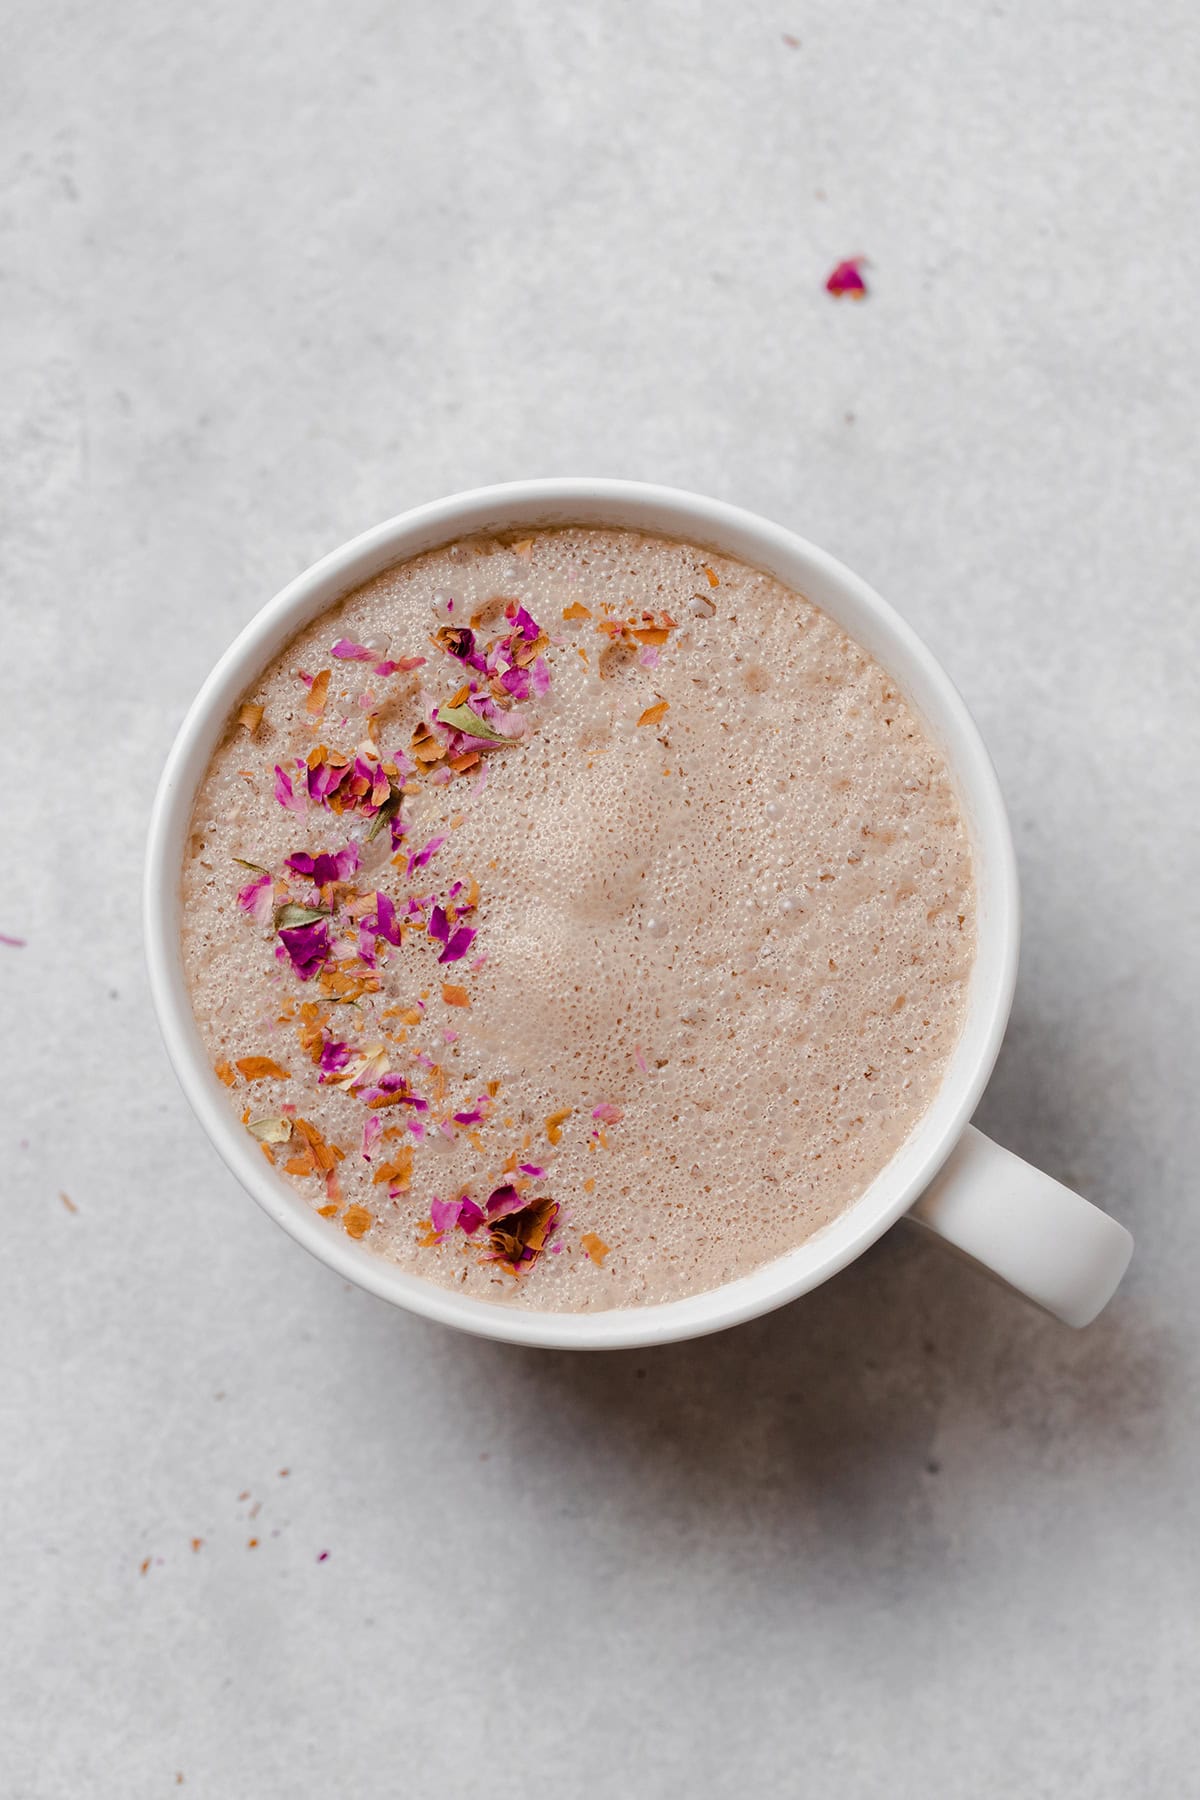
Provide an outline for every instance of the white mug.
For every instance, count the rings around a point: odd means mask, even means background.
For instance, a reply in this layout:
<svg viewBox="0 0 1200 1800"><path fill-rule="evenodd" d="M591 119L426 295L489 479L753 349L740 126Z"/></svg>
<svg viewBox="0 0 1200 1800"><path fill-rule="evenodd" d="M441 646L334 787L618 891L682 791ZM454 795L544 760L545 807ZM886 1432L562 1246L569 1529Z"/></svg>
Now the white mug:
<svg viewBox="0 0 1200 1800"><path fill-rule="evenodd" d="M1089 1324L1115 1291L1133 1250L1126 1229L1076 1194L987 1139L968 1123L992 1070L1009 1017L1016 972L1019 930L1017 878L1009 826L995 774L974 722L943 669L906 623L856 575L802 538L743 510L669 488L604 479L547 479L484 488L415 508L357 537L301 574L252 619L206 680L172 747L154 802L143 895L150 984L167 1049L187 1097L226 1164L267 1213L322 1262L374 1294L432 1319L496 1339L539 1346L594 1349L653 1345L713 1332L794 1300L846 1266L905 1214L979 1266L1073 1327ZM893 675L944 756L959 794L972 847L977 894L977 946L962 1033L931 1105L903 1145L856 1202L794 1250L719 1288L659 1304L587 1313L541 1312L459 1295L405 1271L322 1219L266 1160L235 1118L207 1056L190 1008L180 952L180 875L192 806L199 782L237 701L296 633L357 585L399 561L471 533L559 525L623 527L687 540L761 568L823 609Z"/></svg>

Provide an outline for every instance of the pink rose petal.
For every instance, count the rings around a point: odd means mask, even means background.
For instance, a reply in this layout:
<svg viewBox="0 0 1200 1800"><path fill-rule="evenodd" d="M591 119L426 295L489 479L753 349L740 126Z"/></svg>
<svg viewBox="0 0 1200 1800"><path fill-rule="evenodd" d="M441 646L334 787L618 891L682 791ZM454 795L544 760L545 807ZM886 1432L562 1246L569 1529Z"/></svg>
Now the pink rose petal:
<svg viewBox="0 0 1200 1800"><path fill-rule="evenodd" d="M302 815L306 809L306 802L303 793L296 794L291 779L280 765L275 765L275 776L274 797L281 806Z"/></svg>
<svg viewBox="0 0 1200 1800"><path fill-rule="evenodd" d="M430 1204L430 1220L433 1230L440 1235L452 1229L458 1223L463 1204L461 1200L442 1200L435 1197Z"/></svg>
<svg viewBox="0 0 1200 1800"><path fill-rule="evenodd" d="M443 835L430 839L420 851L410 855L408 862L407 873L410 879L417 869L425 867L436 853L447 841L447 837Z"/></svg>
<svg viewBox="0 0 1200 1800"><path fill-rule="evenodd" d="M306 981L318 973L330 954L328 922L322 919L308 925L283 929L278 934L280 943L300 979Z"/></svg>
<svg viewBox="0 0 1200 1800"><path fill-rule="evenodd" d="M512 1184L506 1184L493 1191L486 1204L486 1215L489 1220L494 1221L524 1209L529 1202Z"/></svg>
<svg viewBox="0 0 1200 1800"><path fill-rule="evenodd" d="M459 927L450 936L438 960L439 964L451 963L460 959L467 953L476 935L476 930L466 927Z"/></svg>
<svg viewBox="0 0 1200 1800"><path fill-rule="evenodd" d="M860 258L851 258L837 264L827 279L825 285L828 292L835 297L865 298L868 291L859 265L866 259Z"/></svg>
<svg viewBox="0 0 1200 1800"><path fill-rule="evenodd" d="M244 911L251 915L257 924L266 925L271 919L273 907L273 881L269 874L265 873L254 881L241 888L237 895L237 904Z"/></svg>

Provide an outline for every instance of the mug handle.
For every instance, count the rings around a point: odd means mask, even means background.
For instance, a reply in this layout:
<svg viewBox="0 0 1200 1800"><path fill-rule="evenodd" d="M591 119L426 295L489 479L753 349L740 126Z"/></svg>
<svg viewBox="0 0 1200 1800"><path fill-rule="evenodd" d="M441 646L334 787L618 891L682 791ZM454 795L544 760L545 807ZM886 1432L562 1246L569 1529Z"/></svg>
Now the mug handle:
<svg viewBox="0 0 1200 1800"><path fill-rule="evenodd" d="M939 1174L906 1216L999 1281L1010 1286L1065 1323L1077 1328L1090 1324L1114 1294L1134 1251L1132 1234L1103 1211L968 1125Z"/></svg>

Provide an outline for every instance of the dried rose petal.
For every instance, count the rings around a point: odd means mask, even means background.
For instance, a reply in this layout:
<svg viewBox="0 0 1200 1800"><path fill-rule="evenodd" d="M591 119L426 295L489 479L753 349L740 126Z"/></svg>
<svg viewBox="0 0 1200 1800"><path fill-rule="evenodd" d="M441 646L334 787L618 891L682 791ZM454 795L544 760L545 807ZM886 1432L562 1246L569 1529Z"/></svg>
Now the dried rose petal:
<svg viewBox="0 0 1200 1800"><path fill-rule="evenodd" d="M281 929L277 936L300 979L306 981L312 978L320 969L328 958L330 951L328 921L323 919L307 925Z"/></svg>
<svg viewBox="0 0 1200 1800"><path fill-rule="evenodd" d="M350 1044L333 1039L328 1039L323 1043L319 1058L319 1067L323 1073L330 1074L343 1070L350 1061L353 1054Z"/></svg>
<svg viewBox="0 0 1200 1800"><path fill-rule="evenodd" d="M273 881L269 874L265 873L256 880L239 889L237 896L238 906L252 916L256 924L263 926L270 922L272 912L273 892Z"/></svg>
<svg viewBox="0 0 1200 1800"><path fill-rule="evenodd" d="M304 814L306 804L303 793L295 793L291 779L280 765L275 765L275 776L274 797L280 805L299 814Z"/></svg>
<svg viewBox="0 0 1200 1800"><path fill-rule="evenodd" d="M389 1071L379 1077L374 1086L356 1088L356 1097L373 1109L403 1105L421 1113L428 1110L428 1102L411 1093L404 1075L394 1071Z"/></svg>
<svg viewBox="0 0 1200 1800"><path fill-rule="evenodd" d="M481 1098L472 1109L456 1112L453 1116L455 1122L461 1126L468 1127L481 1122L488 1117L489 1106L486 1098Z"/></svg>
<svg viewBox="0 0 1200 1800"><path fill-rule="evenodd" d="M594 1108L592 1117L604 1123L613 1124L619 1123L624 1117L623 1109L614 1104L607 1101Z"/></svg>
<svg viewBox="0 0 1200 1800"><path fill-rule="evenodd" d="M527 718L515 708L507 712L499 712L493 722L496 728L506 740L517 741L530 734L531 727Z"/></svg>
<svg viewBox="0 0 1200 1800"><path fill-rule="evenodd" d="M477 934L473 928L459 927L450 936L438 960L439 964L447 964L461 959L468 951Z"/></svg>
<svg viewBox="0 0 1200 1800"><path fill-rule="evenodd" d="M319 886L336 881L346 881L359 868L360 858L357 844L352 841L342 850L335 853L322 852L314 856L306 852L297 853L287 858L285 866L298 874L306 876Z"/></svg>
<svg viewBox="0 0 1200 1800"><path fill-rule="evenodd" d="M349 762L323 761L308 768L306 781L309 797L318 804L327 804L349 778L351 771Z"/></svg>
<svg viewBox="0 0 1200 1800"><path fill-rule="evenodd" d="M839 263L830 274L825 284L827 291L836 298L847 297L859 300L866 297L868 290L860 269L863 258L851 258Z"/></svg>
<svg viewBox="0 0 1200 1800"><path fill-rule="evenodd" d="M489 1251L484 1260L498 1262L514 1276L528 1273L557 1228L559 1204L548 1196L531 1202L519 1212L489 1221Z"/></svg>
<svg viewBox="0 0 1200 1800"><path fill-rule="evenodd" d="M580 1244L592 1262L598 1267L602 1267L606 1258L610 1251L610 1247L593 1232L586 1232L581 1235Z"/></svg>
<svg viewBox="0 0 1200 1800"><path fill-rule="evenodd" d="M377 653L364 646L343 638L339 638L332 647L331 653L332 657L342 660L370 661Z"/></svg>
<svg viewBox="0 0 1200 1800"><path fill-rule="evenodd" d="M506 1184L493 1191L486 1203L486 1215L489 1221L494 1221L523 1210L530 1202L511 1184Z"/></svg>
<svg viewBox="0 0 1200 1800"><path fill-rule="evenodd" d="M463 1204L461 1200L442 1200L435 1197L431 1200L429 1210L430 1222L433 1230L440 1235L452 1229L458 1223Z"/></svg>
<svg viewBox="0 0 1200 1800"><path fill-rule="evenodd" d="M487 671L487 665L483 657L477 652L475 634L468 627L448 626L440 627L436 635L437 643L449 655L483 672Z"/></svg>
<svg viewBox="0 0 1200 1800"><path fill-rule="evenodd" d="M485 1215L478 1205L467 1196L463 1196L460 1203L459 1226L469 1237L484 1223Z"/></svg>
<svg viewBox="0 0 1200 1800"><path fill-rule="evenodd" d="M401 928L396 916L395 906L389 895L378 889L375 896L376 905L375 912L363 920L364 927L394 946L399 946L401 942Z"/></svg>
<svg viewBox="0 0 1200 1800"><path fill-rule="evenodd" d="M447 841L447 837L443 835L430 839L420 851L410 855L408 861L407 874L410 879L417 869L425 867L436 853Z"/></svg>

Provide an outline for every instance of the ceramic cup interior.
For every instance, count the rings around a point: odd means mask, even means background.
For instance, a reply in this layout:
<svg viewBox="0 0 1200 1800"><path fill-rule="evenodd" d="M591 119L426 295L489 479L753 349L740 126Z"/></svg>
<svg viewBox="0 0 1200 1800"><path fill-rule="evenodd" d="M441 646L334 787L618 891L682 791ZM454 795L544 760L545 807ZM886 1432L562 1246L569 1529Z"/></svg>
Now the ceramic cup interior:
<svg viewBox="0 0 1200 1800"><path fill-rule="evenodd" d="M363 534L309 568L256 614L205 681L169 754L153 808L143 893L150 986L167 1049L183 1089L211 1140L242 1185L291 1236L347 1280L418 1314L484 1336L531 1345L590 1349L644 1346L696 1336L743 1321L800 1296L852 1261L906 1211L945 1161L971 1116L993 1067L1010 1009L1016 970L1018 911L1015 864L1007 819L992 765L972 718L944 671L914 632L871 588L836 560L792 532L736 507L666 488L609 479L540 479L477 490L415 508ZM978 904L977 947L962 1034L931 1106L891 1161L855 1203L798 1248L720 1288L662 1304L586 1313L541 1312L461 1296L398 1268L316 1215L301 1195L267 1164L253 1140L240 1128L209 1062L191 1012L180 952L180 875L194 796L236 701L296 633L355 586L397 562L468 534L563 525L624 527L688 541L757 566L821 607L892 674L948 761L972 844Z"/></svg>

